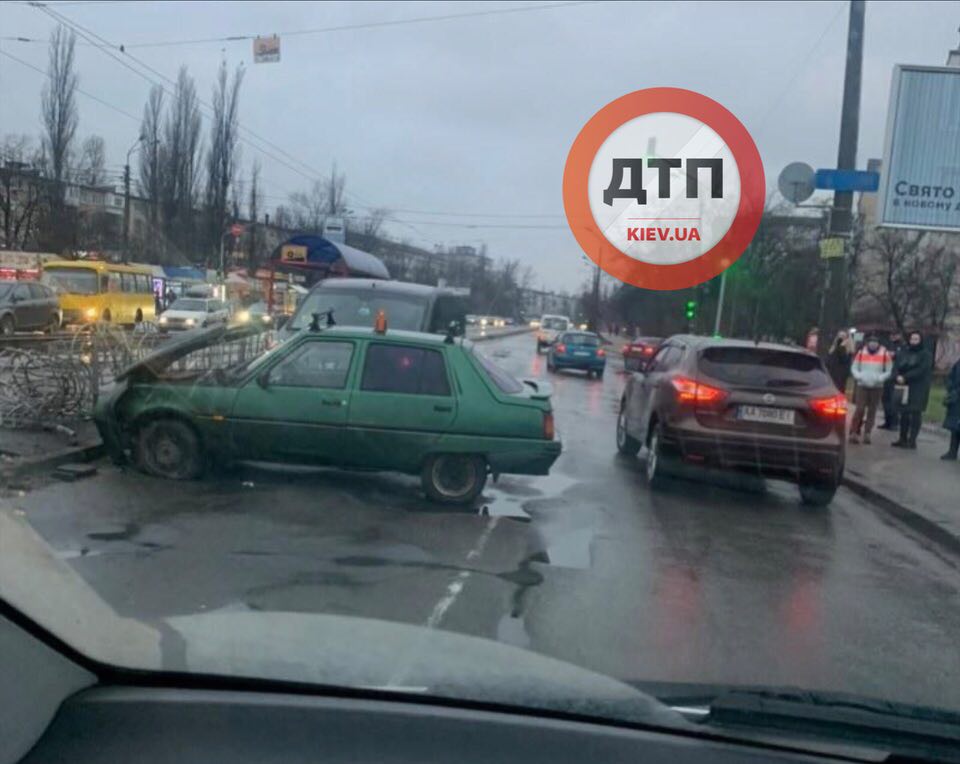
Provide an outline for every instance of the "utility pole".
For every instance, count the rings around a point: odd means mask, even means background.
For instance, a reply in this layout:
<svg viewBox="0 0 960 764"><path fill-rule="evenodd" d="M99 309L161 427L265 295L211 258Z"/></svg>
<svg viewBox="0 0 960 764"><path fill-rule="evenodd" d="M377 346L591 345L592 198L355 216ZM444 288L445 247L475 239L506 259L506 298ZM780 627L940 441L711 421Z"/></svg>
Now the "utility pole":
<svg viewBox="0 0 960 764"><path fill-rule="evenodd" d="M858 138L865 9L865 0L850 0L849 20L837 168L841 170L855 170ZM827 331L820 335L828 342L847 318L845 299L846 291L847 263L846 254L842 257L829 259L828 266L827 300L825 321ZM853 191L836 191L830 223L830 234L848 240L852 230Z"/></svg>
<svg viewBox="0 0 960 764"><path fill-rule="evenodd" d="M123 262L129 262L129 229L130 207L130 167L128 162L124 167L124 177L123 175L124 191L123 223L122 240L122 254Z"/></svg>
<svg viewBox="0 0 960 764"><path fill-rule="evenodd" d="M715 318L713 333L715 335L719 335L724 304L727 271L726 269L722 272L721 276L718 301Z"/></svg>

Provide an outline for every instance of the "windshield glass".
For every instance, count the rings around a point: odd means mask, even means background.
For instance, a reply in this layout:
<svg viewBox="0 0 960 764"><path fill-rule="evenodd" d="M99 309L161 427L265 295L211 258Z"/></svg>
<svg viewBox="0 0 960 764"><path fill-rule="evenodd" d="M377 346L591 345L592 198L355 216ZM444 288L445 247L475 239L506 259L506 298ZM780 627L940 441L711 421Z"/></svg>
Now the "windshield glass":
<svg viewBox="0 0 960 764"><path fill-rule="evenodd" d="M100 661L140 665L128 627L154 645L151 687L203 670L349 687L406 689L524 706L559 694L604 716L621 719L623 691L671 699L692 718L708 690L782 688L933 708L960 711L960 5L929 0L589 2L578 0L398 0L267 2L0 1L0 524L0 588L68 645L84 630ZM69 578L100 604L49 591L53 579ZM14 528L46 554L11 550Z"/></svg>
<svg viewBox="0 0 960 764"><path fill-rule="evenodd" d="M45 281L56 290L70 294L89 295L97 294L98 290L97 279L98 275L96 271L84 268L47 268L44 273Z"/></svg>
<svg viewBox="0 0 960 764"><path fill-rule="evenodd" d="M169 309L173 310L195 312L204 312L207 310L208 302L204 300L185 298L181 298L172 303Z"/></svg>
<svg viewBox="0 0 960 764"><path fill-rule="evenodd" d="M325 313L331 309L337 325L364 327L372 327L378 311L384 310L389 328L417 331L422 330L425 312L428 304L428 298L386 293L378 293L376 289L351 291L337 288L325 290L321 288L310 293L303 302L297 314L291 322L291 329L301 329L310 325L313 312ZM322 317L320 322L325 323L326 318Z"/></svg>

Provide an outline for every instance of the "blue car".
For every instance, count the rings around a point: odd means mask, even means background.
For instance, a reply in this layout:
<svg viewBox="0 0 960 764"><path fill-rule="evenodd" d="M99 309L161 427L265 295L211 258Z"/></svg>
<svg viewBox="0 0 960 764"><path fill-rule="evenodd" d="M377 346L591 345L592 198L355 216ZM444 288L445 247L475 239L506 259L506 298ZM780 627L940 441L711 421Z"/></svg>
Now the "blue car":
<svg viewBox="0 0 960 764"><path fill-rule="evenodd" d="M601 378L604 372L606 361L606 354L601 345L601 340L598 335L586 332L566 332L559 335L557 339L549 348L547 360L548 371L555 372L561 369L578 369L586 371L588 378L592 375Z"/></svg>

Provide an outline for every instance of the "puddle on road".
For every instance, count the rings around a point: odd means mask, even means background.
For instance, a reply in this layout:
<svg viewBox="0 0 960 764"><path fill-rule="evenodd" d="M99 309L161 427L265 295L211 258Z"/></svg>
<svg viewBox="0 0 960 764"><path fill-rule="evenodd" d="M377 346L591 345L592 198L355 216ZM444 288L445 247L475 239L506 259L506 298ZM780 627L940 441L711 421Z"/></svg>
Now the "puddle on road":
<svg viewBox="0 0 960 764"><path fill-rule="evenodd" d="M546 548L546 552L549 564L558 567L581 569L589 569L591 565L591 556L590 547L595 534L593 528L585 528L580 530L569 532L556 539L552 539Z"/></svg>

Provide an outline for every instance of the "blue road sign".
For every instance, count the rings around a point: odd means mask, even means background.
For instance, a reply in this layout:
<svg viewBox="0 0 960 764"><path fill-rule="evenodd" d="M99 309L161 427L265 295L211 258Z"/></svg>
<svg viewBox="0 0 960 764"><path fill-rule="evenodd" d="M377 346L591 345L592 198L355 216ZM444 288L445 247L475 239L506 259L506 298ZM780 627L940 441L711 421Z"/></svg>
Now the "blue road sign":
<svg viewBox="0 0 960 764"><path fill-rule="evenodd" d="M815 188L820 189L828 189L838 191L876 192L879 187L879 172L831 169L817 169L815 175Z"/></svg>

